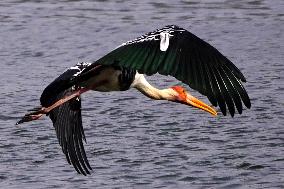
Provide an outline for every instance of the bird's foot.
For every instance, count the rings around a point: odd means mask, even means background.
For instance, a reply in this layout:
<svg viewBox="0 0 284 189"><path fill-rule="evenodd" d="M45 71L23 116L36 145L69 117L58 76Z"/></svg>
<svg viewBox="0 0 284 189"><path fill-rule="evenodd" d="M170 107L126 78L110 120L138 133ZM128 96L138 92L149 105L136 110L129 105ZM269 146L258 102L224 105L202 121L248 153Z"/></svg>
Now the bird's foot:
<svg viewBox="0 0 284 189"><path fill-rule="evenodd" d="M27 122L39 119L41 117L45 114L46 114L45 109L47 108L41 107L40 108L36 108L32 110L33 112L27 114L26 113L24 117L22 117L22 119L16 123L16 125L26 122Z"/></svg>
<svg viewBox="0 0 284 189"><path fill-rule="evenodd" d="M17 125L22 123L31 121L36 120L43 116L45 114L47 114L55 108L56 108L66 102L72 99L73 98L80 96L83 93L91 89L86 88L83 88L73 92L71 95L67 96L64 97L55 102L55 103L48 107L37 107L29 111L31 111L31 112L27 114L19 121L15 124Z"/></svg>

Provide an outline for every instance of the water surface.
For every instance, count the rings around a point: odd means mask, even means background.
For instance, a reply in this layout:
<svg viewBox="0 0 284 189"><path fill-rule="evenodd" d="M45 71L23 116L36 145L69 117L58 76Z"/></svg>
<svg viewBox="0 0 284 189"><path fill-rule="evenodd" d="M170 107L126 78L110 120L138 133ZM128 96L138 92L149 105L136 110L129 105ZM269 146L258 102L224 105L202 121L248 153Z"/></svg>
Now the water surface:
<svg viewBox="0 0 284 189"><path fill-rule="evenodd" d="M125 0L107 1L54 1L28 0L8 1L0 2L0 63L1 67L0 94L0 163L0 178L1 188L222 188L284 188L284 81L283 77L284 73L284 35L284 2L280 0L245 0L235 1L231 0L177 1L146 1L134 2ZM45 86L66 69L79 61L94 61L123 42L168 24L175 24L185 28L214 45L240 68L248 80L245 86L252 100L252 108L233 118L220 115L215 118L201 111L178 104L148 99L134 89L126 92L103 93L91 92L83 95L83 120L88 143L85 146L89 160L94 170L92 175L86 177L79 175L67 163L58 144L51 122L48 118L16 127L15 122L26 110L38 105L40 95ZM180 83L172 78L155 76L147 79L160 88L167 87ZM188 89L196 96L208 102L206 98Z"/></svg>

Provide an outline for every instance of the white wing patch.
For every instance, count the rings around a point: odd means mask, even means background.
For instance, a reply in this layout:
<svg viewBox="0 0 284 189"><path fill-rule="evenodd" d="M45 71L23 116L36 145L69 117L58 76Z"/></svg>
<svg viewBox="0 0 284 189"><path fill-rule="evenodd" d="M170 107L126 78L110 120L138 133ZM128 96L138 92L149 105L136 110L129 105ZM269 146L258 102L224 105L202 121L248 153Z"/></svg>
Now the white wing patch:
<svg viewBox="0 0 284 189"><path fill-rule="evenodd" d="M173 35L174 37L174 33L177 32L181 33L185 31L185 30L177 26L173 25L168 25L170 26L166 26L160 29L158 29L152 32L150 32L139 37L133 40L129 41L126 42L117 47L118 48L122 46L131 44L136 43L142 43L146 41L159 41L160 39L160 49L161 51L165 51L168 49L169 45L169 40Z"/></svg>
<svg viewBox="0 0 284 189"><path fill-rule="evenodd" d="M78 72L76 72L73 76L75 77L81 73L84 69L92 64L93 63L85 62L79 62L74 66L69 68L69 69L78 70Z"/></svg>
<svg viewBox="0 0 284 189"><path fill-rule="evenodd" d="M169 43L170 34L166 32L161 32L160 35L160 50L162 51L166 51L168 49Z"/></svg>

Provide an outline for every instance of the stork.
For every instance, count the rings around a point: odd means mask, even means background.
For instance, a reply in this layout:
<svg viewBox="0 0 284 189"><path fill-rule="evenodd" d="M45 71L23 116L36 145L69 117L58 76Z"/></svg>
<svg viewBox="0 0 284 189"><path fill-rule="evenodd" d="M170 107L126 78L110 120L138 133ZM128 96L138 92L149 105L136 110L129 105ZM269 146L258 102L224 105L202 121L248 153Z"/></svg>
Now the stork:
<svg viewBox="0 0 284 189"><path fill-rule="evenodd" d="M36 120L45 115L49 116L52 121L61 147L69 164L73 165L77 172L85 175L90 173L91 167L86 156L82 140L86 140L82 124L81 109L81 94L90 90L103 92L118 91L124 91L132 88L136 89L149 98L156 100L166 100L180 103L197 108L216 116L217 112L215 109L194 97L184 88L180 86L172 86L166 89L158 89L153 86L145 79L144 74L151 75L158 73L162 75L170 75L181 81L208 98L213 106L219 106L222 113L226 115L228 110L232 118L237 110L240 115L243 110L243 103L247 108L251 107L250 99L242 83L247 81L239 69L227 58L223 55L214 47L188 31L176 25L169 25L151 32L150 32L135 39L122 44L98 60L91 63L82 62L68 69L45 88L40 98L41 106L26 114L17 124L26 122Z"/></svg>

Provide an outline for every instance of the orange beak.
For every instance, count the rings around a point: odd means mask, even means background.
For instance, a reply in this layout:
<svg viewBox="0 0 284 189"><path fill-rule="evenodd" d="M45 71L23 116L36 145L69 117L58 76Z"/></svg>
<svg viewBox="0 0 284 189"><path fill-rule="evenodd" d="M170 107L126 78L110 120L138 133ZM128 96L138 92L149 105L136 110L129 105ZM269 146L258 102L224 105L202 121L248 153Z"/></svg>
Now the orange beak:
<svg viewBox="0 0 284 189"><path fill-rule="evenodd" d="M211 107L203 102L187 93L186 102L186 104L188 104L192 106L203 110L215 116L217 115L217 114L216 110Z"/></svg>

